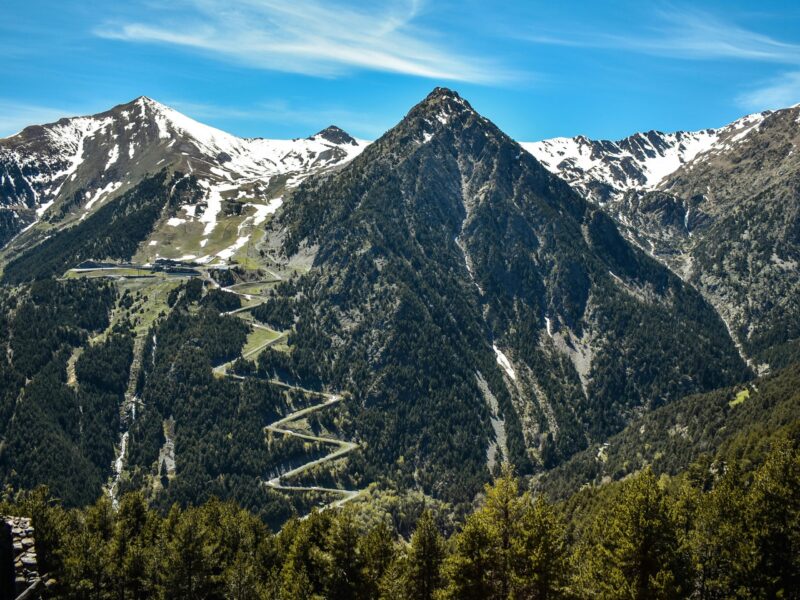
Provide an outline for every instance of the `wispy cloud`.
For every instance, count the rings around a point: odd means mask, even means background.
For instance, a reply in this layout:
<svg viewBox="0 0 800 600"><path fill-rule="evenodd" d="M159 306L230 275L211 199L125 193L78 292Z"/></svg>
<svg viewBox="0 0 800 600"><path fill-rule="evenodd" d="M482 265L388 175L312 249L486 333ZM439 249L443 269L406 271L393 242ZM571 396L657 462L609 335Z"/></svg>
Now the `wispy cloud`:
<svg viewBox="0 0 800 600"><path fill-rule="evenodd" d="M39 124L53 122L72 113L68 110L7 100L0 98L0 138L12 135L32 124Z"/></svg>
<svg viewBox="0 0 800 600"><path fill-rule="evenodd" d="M800 71L793 71L784 74L777 78L767 81L761 86L741 94L737 98L737 103L747 111L760 111L766 109L777 109L789 106L800 102Z"/></svg>
<svg viewBox="0 0 800 600"><path fill-rule="evenodd" d="M149 10L149 20L108 23L94 30L98 36L117 40L178 46L257 68L332 78L357 69L396 73L429 78L480 83L498 82L509 79L513 76L499 65L478 57L461 56L456 52L434 42L438 36L417 26L415 22L420 13L420 0L366 3L357 9L339 2L324 2L320 0L239 0L235 3L224 0L182 0L173 4L178 10Z"/></svg>
<svg viewBox="0 0 800 600"><path fill-rule="evenodd" d="M800 45L785 42L743 27L711 13L684 7L672 7L655 11L656 22L639 34L598 31L575 30L562 34L534 32L525 37L531 41L542 44L581 47L616 49L684 59L706 60L719 59L739 59L789 64L800 64Z"/></svg>

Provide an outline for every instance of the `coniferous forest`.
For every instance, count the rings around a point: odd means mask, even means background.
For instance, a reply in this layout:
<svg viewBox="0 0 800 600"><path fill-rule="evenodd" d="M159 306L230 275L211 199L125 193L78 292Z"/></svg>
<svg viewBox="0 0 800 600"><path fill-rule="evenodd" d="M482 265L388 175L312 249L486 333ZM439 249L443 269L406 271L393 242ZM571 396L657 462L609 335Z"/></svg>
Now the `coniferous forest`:
<svg viewBox="0 0 800 600"><path fill-rule="evenodd" d="M618 483L584 490L556 504L524 490L509 467L488 486L465 521L454 525L447 516L425 507L414 517L415 525L403 536L399 530L400 516L352 505L346 508L312 513L306 520L291 519L276 535L263 521L229 501L211 500L195 507L174 505L163 513L150 508L140 492L125 495L115 511L106 497L86 508L65 510L43 488L3 499L0 511L32 515L36 528L40 567L50 578L49 590L55 597L82 599L126 598L337 599L522 599L579 598L638 599L797 598L800 591L800 445L796 426L768 440L741 440L744 445L762 445L761 452L738 459L716 456L711 472L706 461L692 464L682 476L657 478L649 468Z"/></svg>

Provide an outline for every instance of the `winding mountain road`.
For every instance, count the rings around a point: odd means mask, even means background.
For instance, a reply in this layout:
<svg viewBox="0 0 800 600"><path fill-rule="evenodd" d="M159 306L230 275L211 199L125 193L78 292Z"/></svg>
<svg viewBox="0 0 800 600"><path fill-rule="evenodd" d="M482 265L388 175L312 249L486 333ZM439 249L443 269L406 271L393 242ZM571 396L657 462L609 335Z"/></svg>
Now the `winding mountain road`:
<svg viewBox="0 0 800 600"><path fill-rule="evenodd" d="M294 412L266 426L265 431L294 437L305 440L329 444L337 447L337 449L323 457L308 462L285 473L266 481L265 485L273 489L285 491L314 491L342 495L340 499L323 506L323 510L332 507L340 506L352 500L361 494L364 490L350 490L317 486L300 486L284 485L281 481L301 474L318 465L338 459L359 447L356 443L296 432L283 426L317 411L342 401L341 395L313 392L322 396L324 400L319 403ZM272 383L285 387L302 391L306 390L273 380Z"/></svg>
<svg viewBox="0 0 800 600"><path fill-rule="evenodd" d="M293 412L266 426L263 431L297 438L302 440L335 446L335 450L320 458L309 461L301 465L264 482L265 486L278 491L295 492L320 492L341 496L336 500L323 505L321 510L338 507L360 496L365 490L352 490L337 488L328 488L320 486L299 486L287 485L281 482L302 474L318 465L337 460L358 448L360 444L298 432L285 428L288 424L303 418L310 414L343 401L342 395L314 391L274 379L268 382L276 386L323 398L321 402ZM213 368L215 374L230 377L241 381L247 379L240 375L227 373L227 369L235 361L230 361ZM243 358L254 355L269 346L284 338L286 334L279 336L246 353ZM240 292L230 287L219 289L250 299L257 295ZM241 313L252 309L255 305L227 312L222 312L221 316ZM258 323L251 323L254 328L270 329Z"/></svg>

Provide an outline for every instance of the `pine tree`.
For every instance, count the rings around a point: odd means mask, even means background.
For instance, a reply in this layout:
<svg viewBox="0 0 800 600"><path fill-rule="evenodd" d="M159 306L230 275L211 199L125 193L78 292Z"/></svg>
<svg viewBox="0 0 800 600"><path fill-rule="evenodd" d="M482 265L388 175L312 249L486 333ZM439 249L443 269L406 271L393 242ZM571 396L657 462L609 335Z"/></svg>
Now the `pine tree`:
<svg viewBox="0 0 800 600"><path fill-rule="evenodd" d="M532 502L525 501L525 508L512 541L513 566L511 597L515 599L547 600L565 597L569 576L569 553L563 524L552 508L542 497Z"/></svg>
<svg viewBox="0 0 800 600"><path fill-rule="evenodd" d="M757 555L753 579L761 589L753 590L753 595L762 594L769 598L797 597L800 593L800 453L787 439L781 439L770 453L765 462L756 472L747 505L746 517L754 532L754 543Z"/></svg>
<svg viewBox="0 0 800 600"><path fill-rule="evenodd" d="M214 585L207 564L214 549L206 544L206 533L199 514L199 509L191 508L181 512L175 505L171 510L165 522L165 554L162 569L162 576L167 597L186 600L208 596Z"/></svg>
<svg viewBox="0 0 800 600"><path fill-rule="evenodd" d="M749 597L747 588L752 578L756 560L756 550L753 540L750 521L745 516L747 512L746 478L735 465L731 465L710 492L698 496L694 520L689 535L689 539L696 591L700 598L712 600L741 597ZM684 508L682 519L687 515Z"/></svg>
<svg viewBox="0 0 800 600"><path fill-rule="evenodd" d="M394 534L386 522L380 521L378 525L371 528L367 534L359 539L359 551L363 561L364 595L369 598L378 597L381 581L392 563L394 556Z"/></svg>
<svg viewBox="0 0 800 600"><path fill-rule="evenodd" d="M448 599L457 600L483 600L492 597L492 589L491 582L487 574L492 571L492 553L490 549L492 542L490 534L482 521L471 515L467 520L463 529L456 537L454 551L447 559L444 566L444 571L447 582L447 586L442 596Z"/></svg>
<svg viewBox="0 0 800 600"><path fill-rule="evenodd" d="M116 515L113 534L110 543L110 563L120 598L142 599L150 596L153 585L148 558L147 547L151 541L145 536L148 532L149 516L146 501L141 493L126 494L121 500Z"/></svg>
<svg viewBox="0 0 800 600"><path fill-rule="evenodd" d="M406 584L407 578L407 555L405 551L400 551L395 554L394 558L387 567L379 582L378 589L379 590L378 597L382 600L408 600Z"/></svg>
<svg viewBox="0 0 800 600"><path fill-rule="evenodd" d="M324 597L325 580L330 568L330 558L324 550L325 536L331 525L332 515L327 511L323 513L313 512L307 520L290 522L286 536L289 546L286 551L280 575L280 600L306 600Z"/></svg>
<svg viewBox="0 0 800 600"><path fill-rule="evenodd" d="M683 571L676 529L669 512L665 496L652 472L648 469L623 483L617 501L601 510L593 525L593 541L584 547L580 557L583 563L579 579L580 595L613 599L630 599L641 600L672 599L680 596Z"/></svg>
<svg viewBox="0 0 800 600"><path fill-rule="evenodd" d="M505 600L509 598L558 598L565 587L567 570L567 552L564 531L551 509L542 498L532 502L529 494L520 494L516 479L510 467L504 467L502 474L492 485L486 487L486 501L480 509L468 517L463 530L456 536L454 552L447 559L445 569L448 584L444 596L454 599L490 599Z"/></svg>
<svg viewBox="0 0 800 600"><path fill-rule="evenodd" d="M88 598L102 598L112 586L113 578L110 567L109 544L113 530L113 512L108 498L102 498L94 505L87 508L82 524L76 521L70 524L70 535L64 537L58 553L61 564L54 570L51 566L50 573L56 572L61 575L60 584L67 595ZM35 525L37 537L37 551L40 531L45 532L41 525ZM49 531L48 537L53 534Z"/></svg>
<svg viewBox="0 0 800 600"><path fill-rule="evenodd" d="M410 542L408 553L406 576L406 585L409 600L430 600L441 584L441 566L444 556L444 543L441 535L429 510L422 513Z"/></svg>
<svg viewBox="0 0 800 600"><path fill-rule="evenodd" d="M225 587L225 597L231 600L258 600L259 596L258 591L258 574L251 558L244 551L240 551L236 555L233 561L226 569L224 573Z"/></svg>
<svg viewBox="0 0 800 600"><path fill-rule="evenodd" d="M358 597L360 591L363 587L363 563L358 546L359 534L351 512L346 510L337 511L328 530L325 544L328 550L328 559L327 590L326 597L331 600L351 600Z"/></svg>
<svg viewBox="0 0 800 600"><path fill-rule="evenodd" d="M480 509L468 517L463 529L456 537L454 550L445 563L447 587L443 595L447 598L471 600L507 598L511 587L511 551L513 535L513 524L521 515L517 484L509 468L505 467L502 474L492 485L485 488L486 501Z"/></svg>
<svg viewBox="0 0 800 600"><path fill-rule="evenodd" d="M518 484L510 467L505 467L502 476L495 481L494 485L486 488L486 501L482 509L475 513L475 518L480 522L490 540L488 569L485 575L489 585L491 598L509 598L512 586L512 573L514 561L513 548L515 535L524 511L524 501L519 495Z"/></svg>

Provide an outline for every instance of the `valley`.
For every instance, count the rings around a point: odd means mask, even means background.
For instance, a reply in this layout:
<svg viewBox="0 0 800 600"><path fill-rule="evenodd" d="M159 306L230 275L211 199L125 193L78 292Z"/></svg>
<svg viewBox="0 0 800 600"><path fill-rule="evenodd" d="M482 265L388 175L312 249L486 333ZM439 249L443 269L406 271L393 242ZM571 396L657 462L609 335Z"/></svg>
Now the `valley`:
<svg viewBox="0 0 800 600"><path fill-rule="evenodd" d="M238 384L255 373L265 381L290 381L294 390L331 388L350 398L343 438L361 438L356 479L397 461L401 478L427 494L459 504L477 492L488 468L512 463L526 476L546 470L618 432L637 415L690 394L748 379L739 338L692 287L659 264L661 256L644 250L617 215L605 213L634 188L644 190L654 176L631 179L598 207L547 171L564 174L551 159L542 166L455 93L439 87L381 139L367 145L334 128L291 144L243 141L190 120L145 98L97 117L80 147L80 169L94 169L85 151L111 131L137 131L133 156L170 155L174 138L191 148L154 176L88 206L68 208L64 220L43 219L4 248L3 277L7 283L48 276L112 281L129 306L112 311L109 332L131 321L137 365L150 359L142 373L131 375L123 419L135 397L141 411L150 371L161 373L159 331L169 320L199 328L191 344L220 344L227 349L210 363L210 376ZM663 157L663 173L730 139L745 139L761 122L746 119L721 132L647 140ZM177 399L161 398L160 422L147 424L148 436L160 437ZM148 476L147 460L131 466L130 480L150 479L157 493L159 464ZM644 139L619 144L631 151L628 161L651 154ZM143 440L123 429L127 452L136 455ZM567 145L523 146L537 156ZM461 416L455 438L447 433L454 407ZM65 127L63 123L35 138L44 141ZM490 231L505 237L505 246L492 246ZM434 354L448 366L431 371ZM178 465L182 424L176 417ZM223 338L242 339L235 352ZM180 469L169 466L168 477L180 479ZM204 312L218 305L214 324ZM284 148L280 161L266 148ZM120 438L114 464L121 465ZM304 441L330 444L318 436ZM212 155L222 167L209 167Z"/></svg>
<svg viewBox="0 0 800 600"><path fill-rule="evenodd" d="M0 20L0 514L0 600L800 600L800 8L785 0L661 2L451 2L440 0L215 0L9 1Z"/></svg>
<svg viewBox="0 0 800 600"><path fill-rule="evenodd" d="M122 515L135 502L163 516L223 502L240 507L274 532L333 526L356 515L363 528L382 521L407 538L426 514L462 543L484 505L502 492L528 518L563 519L571 528L563 543L587 565L585 540L603 538L589 531L620 494L657 494L660 504L681 502L680 485L714 501L703 481L721 476L728 461L760 474L782 460L775 449L793 443L797 421L796 195L786 145L795 135L795 108L743 119L721 129L685 134L641 134L612 144L580 138L519 145L452 90L436 88L383 136L368 144L332 127L303 141L248 140L211 130L145 98L84 121L61 122L4 140L6 174L20 167L14 195L3 207L28 224L12 233L2 248L0 399L0 475L10 489L30 490L43 483L67 510L82 511L97 500ZM762 150L781 164L769 181L759 179ZM130 178L118 186L104 173L118 163ZM134 149L125 159L113 151L123 138ZM447 549L455 570L462 549ZM47 162L31 150L45 143Z"/></svg>

